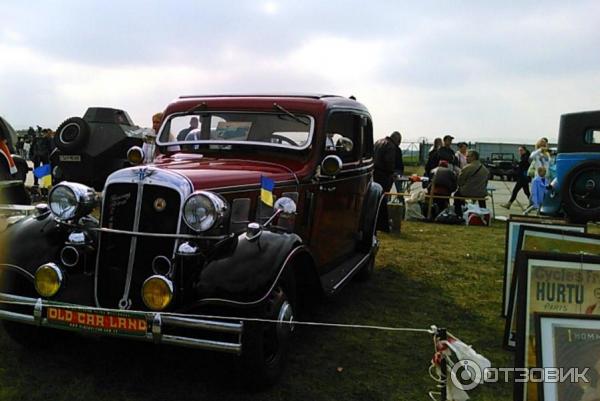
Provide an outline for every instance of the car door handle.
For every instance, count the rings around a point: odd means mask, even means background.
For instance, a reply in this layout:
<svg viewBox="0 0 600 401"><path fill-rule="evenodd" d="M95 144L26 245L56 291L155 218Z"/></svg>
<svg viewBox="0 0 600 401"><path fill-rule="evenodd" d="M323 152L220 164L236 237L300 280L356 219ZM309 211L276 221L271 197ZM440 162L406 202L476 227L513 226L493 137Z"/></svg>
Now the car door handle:
<svg viewBox="0 0 600 401"><path fill-rule="evenodd" d="M336 188L335 186L328 186L320 185L319 188L320 191L327 192L333 192L337 189Z"/></svg>

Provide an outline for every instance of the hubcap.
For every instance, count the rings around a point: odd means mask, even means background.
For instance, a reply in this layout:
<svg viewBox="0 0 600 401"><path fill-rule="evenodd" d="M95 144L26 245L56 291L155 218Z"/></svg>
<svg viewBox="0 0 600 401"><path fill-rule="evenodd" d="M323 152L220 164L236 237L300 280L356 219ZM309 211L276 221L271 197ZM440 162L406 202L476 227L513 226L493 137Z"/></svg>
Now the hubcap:
<svg viewBox="0 0 600 401"><path fill-rule="evenodd" d="M286 300L281 307L279 313L278 319L279 323L277 325L278 337L281 338L290 334L294 330L293 319L293 311L291 306Z"/></svg>
<svg viewBox="0 0 600 401"><path fill-rule="evenodd" d="M590 170L584 170L573 179L570 186L570 194L575 205L583 209L595 209L600 208L600 191L598 190L600 181L600 171Z"/></svg>

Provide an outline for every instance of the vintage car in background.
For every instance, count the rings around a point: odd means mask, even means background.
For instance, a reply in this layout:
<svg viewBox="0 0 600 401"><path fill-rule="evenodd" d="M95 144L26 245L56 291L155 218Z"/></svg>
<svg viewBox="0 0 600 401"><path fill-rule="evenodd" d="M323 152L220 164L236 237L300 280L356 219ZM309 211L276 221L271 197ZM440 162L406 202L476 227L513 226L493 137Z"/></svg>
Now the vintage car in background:
<svg viewBox="0 0 600 401"><path fill-rule="evenodd" d="M8 252L0 262L0 301L6 302L0 312L6 330L16 341L25 342L43 338L50 327L237 354L246 380L253 385L274 383L284 366L294 322L299 310L316 302L324 294L335 294L355 276L365 279L371 275L378 246L375 223L382 196L382 187L373 182L373 128L368 110L356 100L326 95L254 96L186 96L167 106L157 140L157 153L152 163L143 163L145 156L140 148L132 147L128 158L139 165L110 174L99 201L93 188L74 182L64 182L51 189L48 210L38 207L39 214L11 225L0 239ZM100 200L100 219L91 213Z"/></svg>
<svg viewBox="0 0 600 401"><path fill-rule="evenodd" d="M490 158L484 161L483 163L489 172L489 179L493 180L497 175L501 180L505 179L511 181L516 179L516 169L518 164L513 153L492 153Z"/></svg>
<svg viewBox="0 0 600 401"><path fill-rule="evenodd" d="M119 169L130 166L127 160L127 152L133 146L142 146L143 140L143 130L133 123L127 112L119 109L92 107L85 112L83 118L77 117L70 117L58 126L54 139L56 147L51 156L53 183L64 181L76 181L101 191L108 176Z"/></svg>
<svg viewBox="0 0 600 401"><path fill-rule="evenodd" d="M24 205L30 203L30 197L24 185L29 168L25 159L15 153L15 146L18 139L16 131L13 128L4 118L0 117L0 140L5 145L0 147L0 204L20 204Z"/></svg>
<svg viewBox="0 0 600 401"><path fill-rule="evenodd" d="M557 155L555 159L555 177L550 184L550 188L544 200L541 210L542 214L555 216L563 214L571 221L576 222L600 221L600 111L589 111L561 115L560 122Z"/></svg>

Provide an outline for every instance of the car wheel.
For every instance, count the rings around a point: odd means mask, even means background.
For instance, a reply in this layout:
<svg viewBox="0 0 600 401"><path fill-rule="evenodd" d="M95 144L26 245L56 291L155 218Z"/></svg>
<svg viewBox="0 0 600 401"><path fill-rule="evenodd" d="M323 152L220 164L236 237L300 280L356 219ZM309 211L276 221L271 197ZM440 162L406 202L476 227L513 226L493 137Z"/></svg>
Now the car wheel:
<svg viewBox="0 0 600 401"><path fill-rule="evenodd" d="M564 207L567 216L570 221L581 223L600 219L600 162L596 161L581 165L573 169L565 178L562 190L562 195Z"/></svg>
<svg viewBox="0 0 600 401"><path fill-rule="evenodd" d="M90 133L90 128L87 122L81 118L77 117L73 117L66 120L58 127L55 139L56 147L64 152L72 152L81 149L88 141Z"/></svg>
<svg viewBox="0 0 600 401"><path fill-rule="evenodd" d="M25 348L32 348L39 349L44 348L53 343L59 338L58 332L55 330L48 329L30 325L17 323L9 321L2 321L2 325L7 335L16 343Z"/></svg>
<svg viewBox="0 0 600 401"><path fill-rule="evenodd" d="M242 338L242 353L241 358L242 372L246 386L252 389L259 390L275 383L281 375L286 364L288 352L292 337L293 328L291 324L258 322L249 321L245 323ZM270 293L263 312L263 318L281 322L294 320L294 309L296 304L295 283L293 279L293 274L288 274L286 278L280 281Z"/></svg>

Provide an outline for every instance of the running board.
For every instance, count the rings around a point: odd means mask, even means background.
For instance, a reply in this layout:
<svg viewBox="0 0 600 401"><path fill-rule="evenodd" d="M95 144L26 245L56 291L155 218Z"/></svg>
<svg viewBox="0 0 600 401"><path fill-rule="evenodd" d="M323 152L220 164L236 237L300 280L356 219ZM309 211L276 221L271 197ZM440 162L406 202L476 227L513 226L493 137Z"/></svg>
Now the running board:
<svg viewBox="0 0 600 401"><path fill-rule="evenodd" d="M374 252L367 253L358 253L354 254L332 271L327 273L321 277L321 284L326 294L333 294L337 292L364 266L368 263L371 257L374 257Z"/></svg>

